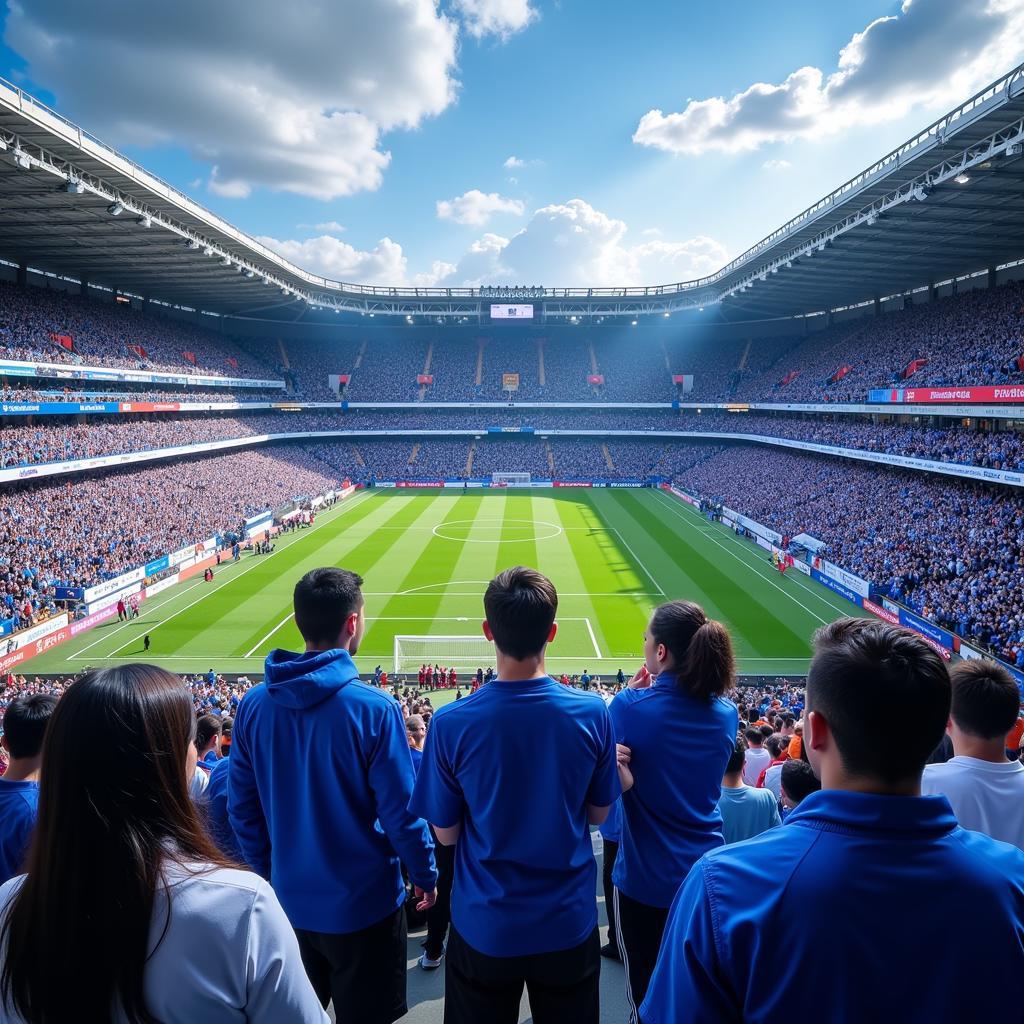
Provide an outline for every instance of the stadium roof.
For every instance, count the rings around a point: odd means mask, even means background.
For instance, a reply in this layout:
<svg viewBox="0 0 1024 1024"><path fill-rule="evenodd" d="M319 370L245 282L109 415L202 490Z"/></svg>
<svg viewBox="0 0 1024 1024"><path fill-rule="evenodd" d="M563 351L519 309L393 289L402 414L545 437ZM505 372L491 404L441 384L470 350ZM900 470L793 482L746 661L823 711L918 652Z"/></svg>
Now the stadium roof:
<svg viewBox="0 0 1024 1024"><path fill-rule="evenodd" d="M726 320L788 316L842 307L1008 263L1024 258L1024 67L1020 65L708 277L676 284L625 288L551 288L510 291L464 288L388 288L340 283L302 270L8 82L0 79L0 255L2 259L147 298L220 314L295 319L316 308L407 317L485 318L489 302L520 299L541 306L545 317L637 317L718 304Z"/></svg>

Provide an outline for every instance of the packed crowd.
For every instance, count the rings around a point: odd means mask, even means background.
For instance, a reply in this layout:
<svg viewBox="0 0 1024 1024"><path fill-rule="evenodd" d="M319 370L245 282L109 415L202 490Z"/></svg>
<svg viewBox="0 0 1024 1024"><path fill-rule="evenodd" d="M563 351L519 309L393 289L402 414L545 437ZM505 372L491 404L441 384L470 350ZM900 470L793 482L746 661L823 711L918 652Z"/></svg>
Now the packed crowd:
<svg viewBox="0 0 1024 1024"><path fill-rule="evenodd" d="M266 370L236 345L212 333L183 324L137 312L129 306L75 296L58 290L22 288L0 281L0 356L13 360L100 365L136 369L151 369L190 374L202 373L233 377L263 378ZM53 336L72 338L71 351L54 340ZM186 352L194 354L194 363L182 354Z"/></svg>
<svg viewBox="0 0 1024 1024"><path fill-rule="evenodd" d="M677 477L678 483L710 500L717 500L788 537L806 532L826 543L826 557L930 619L1024 667L1024 594L1019 584L1024 572L1024 498L1014 489L993 487L767 448L742 446L717 451Z"/></svg>
<svg viewBox="0 0 1024 1024"><path fill-rule="evenodd" d="M360 682L354 659L366 628L361 578L341 568L314 569L296 584L293 610L305 651L270 653L262 686L208 674L182 679L151 665L127 665L42 687L25 684L4 709L0 790L0 1009L11 1024L36 1024L94 1013L115 1019L274 1020L327 1024L332 1002L337 1018L391 1024L407 1014L407 933L424 932L418 968L443 971L446 1024L515 1021L525 989L536 1024L599 1024L603 957L626 996L630 1024L797 1019L994 1020L1006 1015L1005 990L976 983L979 976L1014 978L1024 967L1024 773L1019 688L1003 667L987 662L946 663L918 635L877 620L841 619L817 631L807 680L736 689L732 636L693 602L674 599L654 609L645 632L643 664L604 695L546 675L545 648L554 634L559 595L536 570L516 566L491 580L483 600L484 630L494 643L496 672L437 711L429 694ZM934 972L925 986L906 984L906 954L924 935L957 969ZM834 939L837 919L853 940L822 969L821 949ZM595 896L599 862L609 927L604 937ZM62 985L53 985L51 962L62 963Z"/></svg>
<svg viewBox="0 0 1024 1024"><path fill-rule="evenodd" d="M270 434L337 430L343 427L337 412L324 410L291 413L277 412L252 412L244 415L164 414L157 418L151 415L129 416L58 425L6 426L0 428L0 468L89 458Z"/></svg>
<svg viewBox="0 0 1024 1024"><path fill-rule="evenodd" d="M37 611L50 603L54 586L89 586L187 545L218 534L237 531L243 519L265 509L280 507L296 497L318 495L338 486L341 478L327 465L300 448L274 444L257 450L218 455L205 459L141 469L114 471L101 476L77 479L72 483L22 485L0 491L0 605L15 613L28 603Z"/></svg>

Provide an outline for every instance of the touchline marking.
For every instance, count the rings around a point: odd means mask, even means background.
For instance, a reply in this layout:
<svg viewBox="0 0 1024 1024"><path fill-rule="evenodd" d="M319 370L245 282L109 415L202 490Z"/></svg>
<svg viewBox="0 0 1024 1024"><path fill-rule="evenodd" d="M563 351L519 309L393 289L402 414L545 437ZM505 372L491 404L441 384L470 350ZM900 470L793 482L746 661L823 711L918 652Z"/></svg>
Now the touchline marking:
<svg viewBox="0 0 1024 1024"><path fill-rule="evenodd" d="M626 542L621 533L617 528L611 528L611 531L617 535L620 541L633 558L657 589L658 595L663 597L667 596L657 579L653 576L646 566L639 558L631 546Z"/></svg>
<svg viewBox="0 0 1024 1024"><path fill-rule="evenodd" d="M231 575L229 579L210 589L199 598L157 623L144 629L143 633L139 634L111 652L111 657L135 642L141 640L147 631L151 633L184 611L240 578L257 565L262 564L282 551L287 550L301 539L301 534L287 544L282 544L268 555L253 558L249 565L238 572ZM129 628L133 623L129 621L78 651L74 658L70 657L64 660L81 660L80 655L125 628ZM360 497L365 496L368 501L369 493L364 491L360 495L356 495L352 502L342 504L337 515L331 516L331 520L338 518L343 511L360 506L367 501L356 501ZM155 611L198 586L203 586L202 580L178 593L151 609Z"/></svg>
<svg viewBox="0 0 1024 1024"><path fill-rule="evenodd" d="M831 620L823 618L809 608L769 576L765 576L757 567L741 557L713 536L708 536L709 540L764 580L803 609L810 615L823 624L827 624ZM685 520L690 520L676 508L671 499L666 498L659 490L658 495L672 512Z"/></svg>
<svg viewBox="0 0 1024 1024"><path fill-rule="evenodd" d="M281 628L292 619L294 615L294 611L290 613L279 623L245 655L246 658L250 657L268 640Z"/></svg>
<svg viewBox="0 0 1024 1024"><path fill-rule="evenodd" d="M409 591L395 592L378 592L362 591L364 597L375 597L390 598L401 597L420 598L441 596L445 598L456 596L482 598L484 591L433 593L415 593L416 590L426 591L435 587L446 586L442 584L436 584L429 587L415 588ZM558 594L560 598L573 597L598 597L602 598L615 597L629 598L646 597L661 597L665 596L664 592L620 591L612 592L566 592L559 590Z"/></svg>
<svg viewBox="0 0 1024 1024"><path fill-rule="evenodd" d="M602 657L601 652L596 639L589 617L583 618L592 643L594 647L596 657L600 658Z"/></svg>

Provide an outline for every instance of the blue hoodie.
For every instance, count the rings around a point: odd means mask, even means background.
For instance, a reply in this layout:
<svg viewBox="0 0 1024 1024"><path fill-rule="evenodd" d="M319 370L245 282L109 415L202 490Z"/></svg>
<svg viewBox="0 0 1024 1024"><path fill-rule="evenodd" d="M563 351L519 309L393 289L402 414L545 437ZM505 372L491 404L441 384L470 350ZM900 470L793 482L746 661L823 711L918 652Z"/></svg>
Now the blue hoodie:
<svg viewBox="0 0 1024 1024"><path fill-rule="evenodd" d="M361 682L348 651L336 650L298 654L274 649L266 660L265 683L252 689L241 701L234 724L228 793L229 818L247 863L270 882L295 929L336 934L361 930L394 912L405 899L399 861L404 862L412 882L429 891L437 884L433 848L426 822L407 810L413 787L413 772L405 726L399 706L390 696Z"/></svg>

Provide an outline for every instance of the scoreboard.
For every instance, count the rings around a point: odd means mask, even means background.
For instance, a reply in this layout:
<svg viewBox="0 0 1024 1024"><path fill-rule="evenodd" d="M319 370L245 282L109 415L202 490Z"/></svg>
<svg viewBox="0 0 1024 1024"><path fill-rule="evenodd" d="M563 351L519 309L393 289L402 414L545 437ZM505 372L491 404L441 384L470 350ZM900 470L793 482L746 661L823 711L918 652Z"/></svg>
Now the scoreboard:
<svg viewBox="0 0 1024 1024"><path fill-rule="evenodd" d="M534 318L534 308L533 304L490 304L490 315L491 319L503 319L526 320Z"/></svg>

